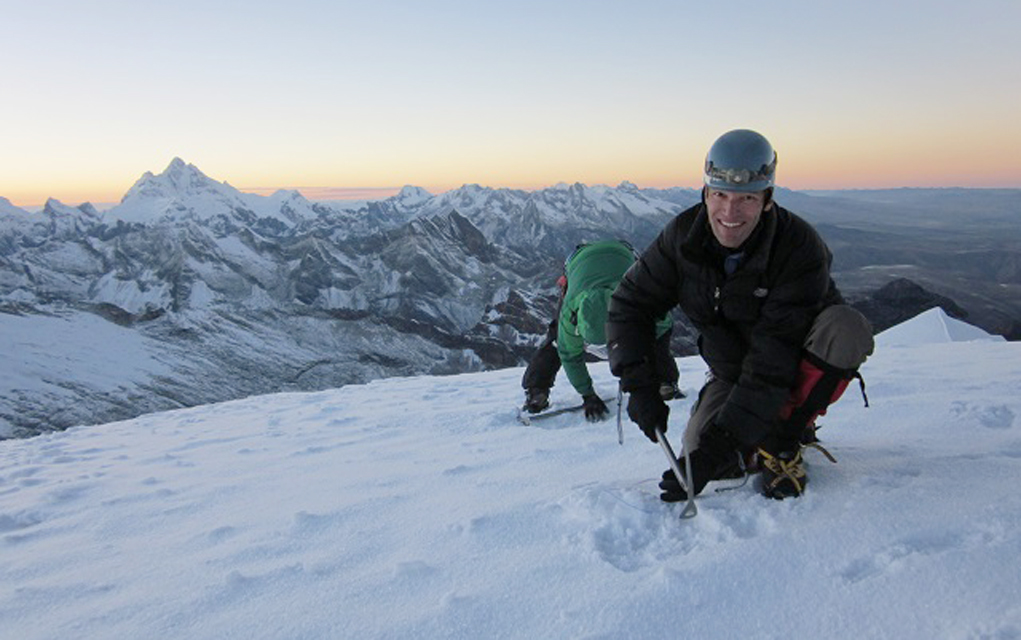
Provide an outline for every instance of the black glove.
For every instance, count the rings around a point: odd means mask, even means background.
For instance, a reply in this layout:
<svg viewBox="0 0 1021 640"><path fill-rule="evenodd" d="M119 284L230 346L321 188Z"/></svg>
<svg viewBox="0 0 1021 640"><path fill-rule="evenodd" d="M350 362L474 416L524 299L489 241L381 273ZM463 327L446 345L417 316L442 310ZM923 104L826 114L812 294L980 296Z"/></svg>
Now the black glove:
<svg viewBox="0 0 1021 640"><path fill-rule="evenodd" d="M742 473L741 462L743 457L727 433L715 425L711 425L700 437L699 447L690 453L690 461L694 495L699 495L709 481L725 478L741 477ZM662 474L662 480L659 484L661 491L661 500L668 502L686 501L689 497L671 468ZM682 473L686 472L683 456L678 462L678 466Z"/></svg>
<svg viewBox="0 0 1021 640"><path fill-rule="evenodd" d="M597 394L588 394L583 396L585 417L590 422L597 422L606 419L609 415L609 411L603 400Z"/></svg>
<svg viewBox="0 0 1021 640"><path fill-rule="evenodd" d="M657 427L665 434L667 430L667 421L669 414L669 408L663 400L659 392L658 387L653 385L637 388L630 392L630 396L628 404L628 414L631 420L637 424L646 436L653 442L658 442L655 431Z"/></svg>
<svg viewBox="0 0 1021 640"><path fill-rule="evenodd" d="M678 502L687 500L688 496L682 485L677 479L672 467L663 472L659 487L662 491L660 497L663 502ZM692 483L695 496L699 494L710 480L710 474L707 468L707 457L701 449L697 449L690 454L690 461L692 473ZM684 457L678 459L678 465L682 473L686 473Z"/></svg>

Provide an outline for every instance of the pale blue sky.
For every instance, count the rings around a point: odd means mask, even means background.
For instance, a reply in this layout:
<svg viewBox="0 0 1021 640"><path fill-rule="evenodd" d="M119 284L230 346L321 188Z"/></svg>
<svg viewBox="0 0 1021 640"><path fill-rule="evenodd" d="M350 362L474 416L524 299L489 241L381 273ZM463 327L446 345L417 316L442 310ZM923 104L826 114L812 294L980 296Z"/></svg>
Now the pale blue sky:
<svg viewBox="0 0 1021 640"><path fill-rule="evenodd" d="M794 188L917 186L1021 186L1021 127L1014 122L1020 105L1021 3L1013 0L812 2L550 1L503 2L183 1L162 3L116 1L0 0L0 87L0 194L21 205L37 204L50 195L69 203L118 199L144 171L161 172L175 155L240 188L423 186L437 192L467 183L530 188L565 182L697 186L703 153L716 136L734 127L754 127L771 139L780 154L779 183Z"/></svg>

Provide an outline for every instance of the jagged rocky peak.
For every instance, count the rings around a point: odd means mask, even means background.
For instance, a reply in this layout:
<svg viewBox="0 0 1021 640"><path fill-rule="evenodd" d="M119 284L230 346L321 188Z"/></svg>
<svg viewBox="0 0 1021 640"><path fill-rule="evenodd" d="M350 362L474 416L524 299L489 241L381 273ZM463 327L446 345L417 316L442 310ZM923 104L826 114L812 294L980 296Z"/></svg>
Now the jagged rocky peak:
<svg viewBox="0 0 1021 640"><path fill-rule="evenodd" d="M463 185L451 194L456 196L456 200L466 202L474 202L486 198L489 194L493 192L493 189L474 183Z"/></svg>
<svg viewBox="0 0 1021 640"><path fill-rule="evenodd" d="M169 197L205 191L220 184L207 176L194 165L186 163L180 157L175 157L161 174L155 175L147 171L126 194L122 202L126 201L135 196L154 197Z"/></svg>
<svg viewBox="0 0 1021 640"><path fill-rule="evenodd" d="M174 157L168 165L164 172L159 175L172 179L178 179L185 176L189 177L197 175L203 178L208 179L195 165L186 162L179 157Z"/></svg>
<svg viewBox="0 0 1021 640"><path fill-rule="evenodd" d="M536 192L535 196L542 199L556 198L561 199L565 197L578 201L591 199L598 189L591 187L580 182L575 182L571 184L559 182L554 187Z"/></svg>
<svg viewBox="0 0 1021 640"><path fill-rule="evenodd" d="M86 202L76 207L65 204L58 200L50 197L45 204L42 213L52 218L79 218L98 219L100 214L91 203Z"/></svg>
<svg viewBox="0 0 1021 640"><path fill-rule="evenodd" d="M42 211L46 215L50 216L59 215L72 215L74 210L72 206L66 205L56 198L49 197L47 200Z"/></svg>
<svg viewBox="0 0 1021 640"><path fill-rule="evenodd" d="M80 211L86 216L90 218L98 219L101 217L101 213L97 210L93 204L89 202L85 202L80 205L76 208Z"/></svg>
<svg viewBox="0 0 1021 640"><path fill-rule="evenodd" d="M268 202L266 198L246 196L225 182L219 182L207 176L195 166L175 157L163 172L157 175L147 172L131 187L118 205L104 213L105 221L120 221L145 224L160 220L177 220L188 218L207 220L219 216L225 219L236 219L240 224L247 225L252 218L275 217L287 225L287 219L279 212L279 205L266 207L267 211L252 212L254 202Z"/></svg>

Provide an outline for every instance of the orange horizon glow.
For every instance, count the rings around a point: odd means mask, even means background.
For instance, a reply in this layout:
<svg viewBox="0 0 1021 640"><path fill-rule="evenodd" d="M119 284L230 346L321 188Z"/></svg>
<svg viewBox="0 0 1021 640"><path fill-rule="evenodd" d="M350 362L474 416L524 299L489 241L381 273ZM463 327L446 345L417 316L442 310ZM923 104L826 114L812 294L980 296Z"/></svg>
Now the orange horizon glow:
<svg viewBox="0 0 1021 640"><path fill-rule="evenodd" d="M778 173L778 186L798 191L819 190L852 190L921 188L1021 189L1021 170L1006 168L1002 170L975 171L966 173L947 168L912 177L884 171L884 167L879 166L853 174L838 167L818 167L817 171L786 175L781 164ZM268 197L279 190L295 190L310 200L365 200L382 199L396 194L405 186L417 186L436 196L469 184L478 184L486 188L534 191L549 188L561 183L574 184L617 186L623 182L630 182L641 188L701 188L698 172L690 172L681 179L673 180L660 176L646 178L620 177L581 179L482 182L475 180L416 183L412 181L399 185L373 186L261 186L235 187L242 192ZM24 188L0 194L16 207L31 210L42 208L50 198L70 207L86 203L111 206L120 202L129 189L129 185L121 189L112 186L78 187L48 190ZM221 181L215 176L207 174L213 180Z"/></svg>
<svg viewBox="0 0 1021 640"><path fill-rule="evenodd" d="M426 150L391 139L346 155L327 150L284 161L255 154L201 151L193 155L146 152L143 157L120 155L87 164L68 157L32 167L22 165L0 173L0 195L16 206L29 209L41 207L50 197L72 207L87 201L101 208L117 204L144 173L161 174L175 157L194 166L212 180L235 186L241 191L267 196L280 189L296 190L311 200L376 199L388 197L407 185L421 187L436 196L467 184L532 191L551 187L559 183L616 186L627 180L641 188L700 187L704 151L720 132L733 127L719 125L690 138L690 132L678 130L655 140L604 135L588 142L568 136L556 140L499 137L494 148L479 148L460 140L433 140ZM882 127L857 132L805 130L788 126L757 126L773 143L778 153L777 185L795 190L891 189L902 188L1021 188L1021 158L1013 154L1008 134L1005 139L970 122L965 130L935 138L919 131L892 133ZM429 152L441 143L447 144L440 153Z"/></svg>
<svg viewBox="0 0 1021 640"><path fill-rule="evenodd" d="M407 185L421 187L436 196L467 184L531 191L552 187L558 183L616 186L627 180L641 188L700 187L704 152L716 135L706 133L689 139L674 131L673 136L649 141L614 137L579 149L572 141L502 140L499 152L449 144L442 153L432 154L402 146L386 154L372 147L355 154L309 153L298 161L206 152L191 155L147 152L144 157L118 156L88 164L64 157L36 167L21 165L0 173L0 195L19 208L36 209L52 198L72 207L88 201L101 208L117 204L144 173L162 174L175 156L194 166L214 181L226 183L244 192L267 196L280 189L296 190L311 200L386 198ZM857 138L841 131L823 135L798 129L761 126L778 151L777 185L794 190L890 189L899 188L1021 188L1021 158L1011 154L1014 146L973 128L968 135L933 140L921 134L893 136L884 130L865 131Z"/></svg>

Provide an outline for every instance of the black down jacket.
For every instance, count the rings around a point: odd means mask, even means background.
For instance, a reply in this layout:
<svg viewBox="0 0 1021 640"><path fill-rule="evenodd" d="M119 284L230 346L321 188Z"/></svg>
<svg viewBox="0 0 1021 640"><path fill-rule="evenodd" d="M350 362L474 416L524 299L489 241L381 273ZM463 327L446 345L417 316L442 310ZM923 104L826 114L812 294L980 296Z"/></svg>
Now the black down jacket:
<svg viewBox="0 0 1021 640"><path fill-rule="evenodd" d="M736 385L715 421L746 446L756 445L771 432L775 419L795 383L803 343L816 316L826 306L843 302L830 276L831 252L810 224L774 203L761 217L756 230L742 248L745 255L737 270L728 277L722 268L726 251L713 238L704 204L695 205L672 220L625 275L610 301L607 328L610 370L620 378L625 391L656 383L653 354L655 319L678 305L699 332L699 351L714 375Z"/></svg>

